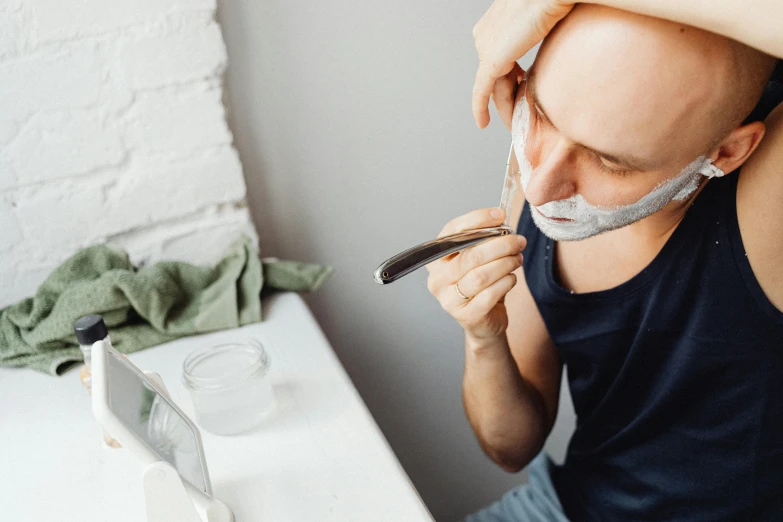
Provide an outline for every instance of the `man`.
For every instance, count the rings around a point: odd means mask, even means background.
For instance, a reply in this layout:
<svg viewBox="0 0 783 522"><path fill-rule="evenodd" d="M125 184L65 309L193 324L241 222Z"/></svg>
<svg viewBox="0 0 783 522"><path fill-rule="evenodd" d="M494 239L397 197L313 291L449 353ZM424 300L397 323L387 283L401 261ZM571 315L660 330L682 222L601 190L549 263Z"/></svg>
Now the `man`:
<svg viewBox="0 0 783 522"><path fill-rule="evenodd" d="M484 451L505 470L518 471L530 463L531 481L467 520L625 520L783 520L783 231L783 105L772 112L774 88L765 91L777 57L783 56L783 39L771 20L783 20L783 6L769 4L767 12L750 13L731 2L713 2L715 12L703 13L683 2L615 2L619 8L549 2L497 0L474 30L481 61L474 94L474 113L480 128L488 124L487 101L491 93L502 119L511 129L526 201L517 200L518 234L495 239L428 265L428 288L466 331L464 401L467 415ZM554 466L540 451L556 417L562 367L566 365L578 423L563 466ZM440 234L499 224L504 217L484 208L452 220ZM527 74L513 62L547 35L531 70Z"/></svg>

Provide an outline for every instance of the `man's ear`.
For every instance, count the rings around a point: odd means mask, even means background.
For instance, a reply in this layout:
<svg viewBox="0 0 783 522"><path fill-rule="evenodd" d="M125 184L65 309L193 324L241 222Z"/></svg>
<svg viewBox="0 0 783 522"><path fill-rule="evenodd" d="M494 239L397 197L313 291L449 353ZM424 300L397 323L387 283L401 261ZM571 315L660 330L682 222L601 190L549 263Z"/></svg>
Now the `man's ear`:
<svg viewBox="0 0 783 522"><path fill-rule="evenodd" d="M765 133L766 128L763 122L756 121L751 123L738 127L716 145L709 157L714 158L713 164L727 174L733 171L742 165L750 156L758 146Z"/></svg>

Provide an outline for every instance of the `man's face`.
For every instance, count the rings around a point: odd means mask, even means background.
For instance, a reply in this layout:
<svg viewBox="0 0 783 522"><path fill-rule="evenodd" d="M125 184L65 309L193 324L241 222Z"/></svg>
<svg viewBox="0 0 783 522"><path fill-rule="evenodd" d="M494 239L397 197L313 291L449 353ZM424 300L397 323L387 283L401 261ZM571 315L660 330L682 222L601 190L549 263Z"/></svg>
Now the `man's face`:
<svg viewBox="0 0 783 522"><path fill-rule="evenodd" d="M540 205L531 202L533 219L544 234L555 240L581 240L634 223L657 212L673 201L683 201L696 191L703 180L702 175L714 176L721 171L710 167L711 161L701 154L674 176L663 180L650 191L631 203L606 206L597 206L590 203L579 193L573 193L567 198L550 201ZM522 82L523 96L516 103L512 120L512 131L514 151L518 159L523 189L527 194L534 169L528 158L529 143L535 151L540 148L535 132L531 132L531 120L534 126L548 125L554 126L536 101L534 93L528 94L527 82ZM602 170L625 175L633 169L638 169L639 159L623 157L618 158L606 153L588 150L603 162L607 160L622 165L623 171L600 164ZM577 145L573 148L590 148L583 145Z"/></svg>
<svg viewBox="0 0 783 522"><path fill-rule="evenodd" d="M760 96L775 60L722 36L672 22L589 4L578 4L545 39L524 84L519 89L511 125L516 156L520 164L525 195L537 225L549 237L559 240L579 240L634 223L667 208L671 211L658 216L677 218L707 176L723 175L721 169L735 170L751 153L763 135L763 124L738 126Z"/></svg>
<svg viewBox="0 0 783 522"><path fill-rule="evenodd" d="M697 65L704 57L678 54L676 64L672 64L658 46L637 45L631 50L624 48L622 28L613 33L610 27L583 35L578 27L564 36L545 42L523 87L519 89L518 103L523 95L530 112L525 155L533 170L525 190L526 199L535 207L576 197L592 206L610 209L635 203L682 173L697 157L708 152L716 133L711 115L712 102L721 91L699 74L704 70ZM627 36L637 42L640 37L634 34Z"/></svg>
<svg viewBox="0 0 783 522"><path fill-rule="evenodd" d="M654 107L645 92L618 93L621 89L602 89L600 85L590 88L571 77L559 78L534 68L528 76L527 86L520 89L519 97L524 96L529 110L529 125L525 155L535 171L526 189L526 199L535 206L580 195L590 204L601 207L614 207L634 203L664 182L674 177L708 146L709 135L683 125L680 118L688 108Z"/></svg>

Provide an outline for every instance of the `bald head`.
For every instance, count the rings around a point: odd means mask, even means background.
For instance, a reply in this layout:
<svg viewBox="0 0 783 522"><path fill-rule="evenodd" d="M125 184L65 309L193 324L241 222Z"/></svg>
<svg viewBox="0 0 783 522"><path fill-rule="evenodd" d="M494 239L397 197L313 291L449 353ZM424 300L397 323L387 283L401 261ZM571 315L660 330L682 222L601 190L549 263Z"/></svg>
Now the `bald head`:
<svg viewBox="0 0 783 522"><path fill-rule="evenodd" d="M579 4L544 41L532 71L537 97L552 122L574 141L587 143L599 150L636 150L639 155L652 161L656 154L677 157L682 165L713 146L742 122L757 102L774 66L774 59L733 40L689 26L590 4Z"/></svg>

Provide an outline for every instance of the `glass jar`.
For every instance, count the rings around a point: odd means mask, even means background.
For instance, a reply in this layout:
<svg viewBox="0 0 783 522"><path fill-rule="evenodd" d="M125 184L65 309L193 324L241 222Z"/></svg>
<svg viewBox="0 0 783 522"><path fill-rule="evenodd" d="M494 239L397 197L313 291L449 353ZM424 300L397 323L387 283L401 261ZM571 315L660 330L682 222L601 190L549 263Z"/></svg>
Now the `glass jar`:
<svg viewBox="0 0 783 522"><path fill-rule="evenodd" d="M203 347L190 353L183 363L183 379L186 386L190 391L198 424L206 430L219 435L227 435L245 432L259 425L275 406L275 400L269 375L270 359L262 344L254 339L243 341Z"/></svg>

